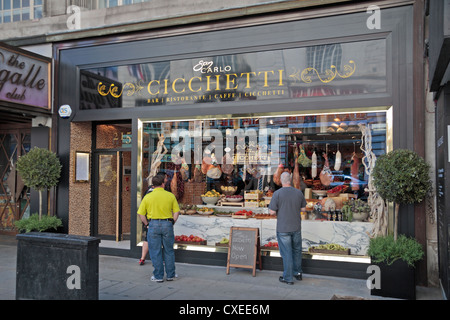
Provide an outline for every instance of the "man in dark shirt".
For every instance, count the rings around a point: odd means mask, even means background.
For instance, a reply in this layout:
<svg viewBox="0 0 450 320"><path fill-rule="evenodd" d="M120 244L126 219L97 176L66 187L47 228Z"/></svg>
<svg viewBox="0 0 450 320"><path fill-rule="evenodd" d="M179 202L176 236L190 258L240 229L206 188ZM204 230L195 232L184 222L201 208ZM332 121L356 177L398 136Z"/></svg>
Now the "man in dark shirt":
<svg viewBox="0 0 450 320"><path fill-rule="evenodd" d="M281 177L282 188L274 192L269 205L269 213L273 215L277 215L277 237L281 256L283 260L283 275L278 279L282 282L289 284L293 284L293 276L298 280L302 280L302 247L301 224L301 212L306 210L306 201L303 193L299 190L291 186L290 173L284 172Z"/></svg>

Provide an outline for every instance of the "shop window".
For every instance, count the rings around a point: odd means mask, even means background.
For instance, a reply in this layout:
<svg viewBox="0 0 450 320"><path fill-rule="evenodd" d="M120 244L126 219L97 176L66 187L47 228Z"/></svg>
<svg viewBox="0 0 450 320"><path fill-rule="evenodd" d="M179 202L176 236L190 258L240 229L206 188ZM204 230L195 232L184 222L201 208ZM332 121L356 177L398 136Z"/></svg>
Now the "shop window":
<svg viewBox="0 0 450 320"><path fill-rule="evenodd" d="M275 117L220 119L210 119L183 121L149 122L143 124L142 177L151 177L161 171L169 174L169 182L165 187L173 192L181 203L200 205L204 204L200 196L208 191L236 190L232 195L244 195L246 190L260 190L265 195L269 195L280 187L277 178L282 171L287 171L292 174L294 186L302 189L308 199L321 199L332 189L338 186L342 187L338 192L363 200L367 199L368 176L364 166L364 152L361 147L363 133L361 128L368 128L371 134L371 151L377 157L387 152L386 131L386 112L369 112L364 113L329 114L325 115L298 115ZM175 175L178 183L170 183ZM257 205L265 208L265 203L261 202ZM328 176L323 178L325 170Z"/></svg>

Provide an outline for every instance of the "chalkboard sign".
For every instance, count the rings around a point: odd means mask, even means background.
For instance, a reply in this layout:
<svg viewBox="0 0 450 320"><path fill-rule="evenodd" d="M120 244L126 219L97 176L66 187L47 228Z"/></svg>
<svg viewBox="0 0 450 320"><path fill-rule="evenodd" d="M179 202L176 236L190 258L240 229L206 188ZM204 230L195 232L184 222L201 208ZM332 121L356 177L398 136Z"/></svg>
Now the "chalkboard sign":
<svg viewBox="0 0 450 320"><path fill-rule="evenodd" d="M259 228L231 227L230 232L228 253L227 266L227 273L228 275L231 267L249 268L253 269L253 276L256 276L256 265L258 262L260 270L262 270L260 249Z"/></svg>

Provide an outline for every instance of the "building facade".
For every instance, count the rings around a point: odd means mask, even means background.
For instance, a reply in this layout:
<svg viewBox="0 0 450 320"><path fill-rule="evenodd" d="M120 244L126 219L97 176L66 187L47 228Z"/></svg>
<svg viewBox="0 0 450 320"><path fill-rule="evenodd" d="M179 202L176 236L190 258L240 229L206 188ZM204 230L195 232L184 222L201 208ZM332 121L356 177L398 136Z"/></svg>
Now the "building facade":
<svg viewBox="0 0 450 320"><path fill-rule="evenodd" d="M427 60L424 56L429 3L425 1L320 1L274 1L269 3L256 1L230 1L224 6L211 1L196 1L195 6L182 2L146 1L132 4L128 1L45 1L36 10L37 17L27 21L27 14L16 21L0 24L7 35L2 42L53 57L53 103L44 126L51 137L49 147L57 153L65 169L57 189L49 194L49 211L62 217L67 233L102 237L103 253L140 256L141 227L135 213L147 186L146 178L159 170L169 174L171 190L185 207L203 207L202 194L227 187L237 188L242 179L244 190L252 181L252 167L263 168L269 186L280 165L293 173L299 172L309 191L320 176L307 164L297 167L297 150L305 154L306 162L316 155L318 168L332 167L334 183L348 182L349 194L367 201L369 174L361 158L370 154L377 156L398 148L414 150L433 164L435 160L434 137L434 105L426 82ZM235 220L230 217L209 218L183 215L174 230L180 234L194 233L207 241L207 250L189 250L188 246L177 246L177 258L186 262L223 264L226 252L214 246L235 223L260 228L262 245L269 244L274 234L273 220ZM418 265L417 280L420 285L439 285L438 267L435 198L431 196L425 203L401 207L399 233L416 237L426 250L426 258ZM352 249L354 261L365 255L369 235L379 225L372 220L360 222L315 221L310 217L304 221L304 247L338 240ZM366 262L318 262L307 258L305 267L312 273L323 269L328 274L365 277ZM263 262L274 270L280 266L279 257L268 249ZM321 200L319 195L309 195L310 200ZM257 207L256 212L264 213L264 206ZM212 156L213 163L203 163ZM343 160L337 161L338 150Z"/></svg>

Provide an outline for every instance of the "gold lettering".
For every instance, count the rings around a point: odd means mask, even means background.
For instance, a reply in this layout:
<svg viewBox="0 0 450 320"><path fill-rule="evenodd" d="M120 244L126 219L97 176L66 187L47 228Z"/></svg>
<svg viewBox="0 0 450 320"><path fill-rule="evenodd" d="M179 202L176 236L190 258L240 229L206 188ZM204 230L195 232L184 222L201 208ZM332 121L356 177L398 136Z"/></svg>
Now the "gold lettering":
<svg viewBox="0 0 450 320"><path fill-rule="evenodd" d="M274 74L274 73L273 69L272 71L264 71L258 72L258 76L262 73L264 73L264 86L262 87L268 87L268 73L270 73Z"/></svg>
<svg viewBox="0 0 450 320"><path fill-rule="evenodd" d="M164 94L168 94L168 79L164 79Z"/></svg>
<svg viewBox="0 0 450 320"><path fill-rule="evenodd" d="M241 73L241 78L245 75L247 79L246 83L247 83L245 88L250 88L250 74L252 74L256 76L256 73L254 72L249 72L245 73Z"/></svg>
<svg viewBox="0 0 450 320"><path fill-rule="evenodd" d="M284 70L282 69L277 70L279 71L279 82L278 86L283 86L283 72Z"/></svg>
<svg viewBox="0 0 450 320"><path fill-rule="evenodd" d="M216 75L216 89L214 90L219 91L220 89L220 85L219 78L220 80L220 75ZM211 91L210 86L210 77L212 76L206 76L207 80L207 87L206 91Z"/></svg>
<svg viewBox="0 0 450 320"><path fill-rule="evenodd" d="M107 96L109 93L109 87L107 92L106 90L106 85L105 85L101 82L99 82L97 89L99 94L103 96Z"/></svg>
<svg viewBox="0 0 450 320"><path fill-rule="evenodd" d="M154 95L160 94L159 93L159 88L158 91L155 93L154 94L151 90L151 86L153 82L156 82L159 86L160 82L157 80L153 80L149 82L148 85L147 89L149 93L149 94Z"/></svg>
<svg viewBox="0 0 450 320"><path fill-rule="evenodd" d="M172 88L175 93L183 93L185 90L185 88L182 89L182 91L178 91L176 90L176 86L175 86L177 81L180 80L184 81L182 82L185 83L185 79L183 78L178 78L174 80L172 84Z"/></svg>
<svg viewBox="0 0 450 320"><path fill-rule="evenodd" d="M195 79L199 79L200 83L202 81L201 77L196 76L194 77L193 77L189 80L188 85L190 91L193 92L197 92L201 91L201 85L198 90L193 90L192 85L192 81Z"/></svg>
<svg viewBox="0 0 450 320"><path fill-rule="evenodd" d="M119 88L120 87L118 87L113 84L111 84L110 88L110 92L111 96L114 96L112 97L117 98L121 96L122 94L123 88L122 91L120 93L118 92Z"/></svg>
<svg viewBox="0 0 450 320"><path fill-rule="evenodd" d="M237 77L237 74L226 74L227 80L226 90L235 89L237 89L237 84L233 87L231 89L230 84L230 83L235 84L235 81ZM234 76L236 78L231 79L230 80L230 76Z"/></svg>

